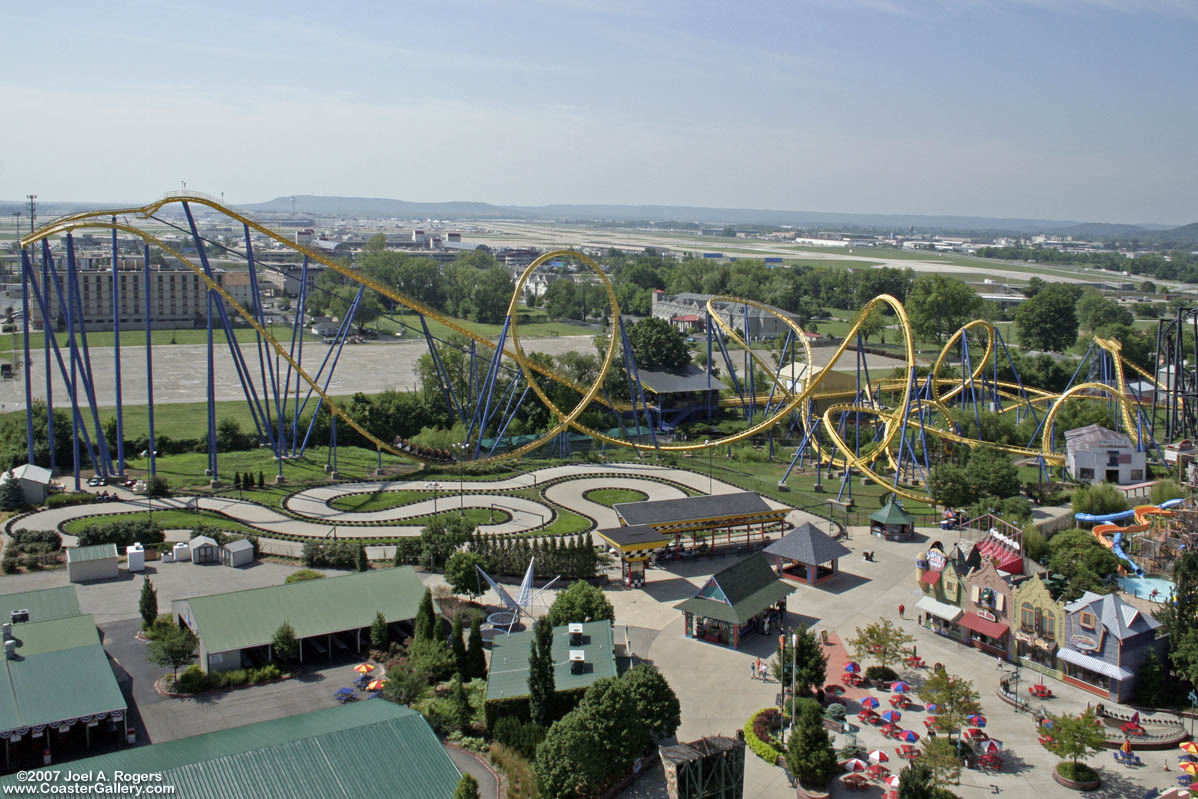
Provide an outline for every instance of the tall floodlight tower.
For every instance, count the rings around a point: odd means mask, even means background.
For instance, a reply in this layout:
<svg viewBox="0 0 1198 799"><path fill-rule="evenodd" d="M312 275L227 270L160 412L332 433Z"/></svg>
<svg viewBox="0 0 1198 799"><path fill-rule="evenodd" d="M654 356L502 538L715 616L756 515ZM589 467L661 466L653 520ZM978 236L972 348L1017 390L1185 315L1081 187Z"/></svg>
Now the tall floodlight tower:
<svg viewBox="0 0 1198 799"><path fill-rule="evenodd" d="M32 234L35 228L36 204L37 194L27 194L26 197L29 202L30 232Z"/></svg>

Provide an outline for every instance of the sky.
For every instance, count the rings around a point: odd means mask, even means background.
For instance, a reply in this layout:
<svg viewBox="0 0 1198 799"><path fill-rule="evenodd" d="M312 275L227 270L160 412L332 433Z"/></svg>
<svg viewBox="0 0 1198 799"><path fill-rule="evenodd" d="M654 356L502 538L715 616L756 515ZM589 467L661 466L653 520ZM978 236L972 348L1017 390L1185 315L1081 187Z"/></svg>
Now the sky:
<svg viewBox="0 0 1198 799"><path fill-rule="evenodd" d="M245 204L292 194L370 196L419 201L464 200L526 205L557 203L657 204L867 213L947 214L1181 225L1198 220L1197 0L792 0L780 2L572 0L439 0L435 3L122 0L106 3L62 1L4 5L0 92L6 111L0 130L0 200L17 200L31 192L46 200L142 203L182 186Z"/></svg>

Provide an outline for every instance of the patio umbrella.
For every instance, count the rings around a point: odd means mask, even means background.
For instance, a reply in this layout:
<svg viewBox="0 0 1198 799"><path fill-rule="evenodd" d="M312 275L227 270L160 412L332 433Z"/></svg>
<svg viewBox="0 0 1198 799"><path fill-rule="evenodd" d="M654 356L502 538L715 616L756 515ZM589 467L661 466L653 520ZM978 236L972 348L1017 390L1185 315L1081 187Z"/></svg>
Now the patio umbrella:
<svg viewBox="0 0 1198 799"><path fill-rule="evenodd" d="M919 734L909 729L901 732L896 736L898 739L907 743L917 743L920 739Z"/></svg>
<svg viewBox="0 0 1198 799"><path fill-rule="evenodd" d="M375 679L370 681L367 685L367 690L372 691L381 691L384 686L384 681L379 679Z"/></svg>
<svg viewBox="0 0 1198 799"><path fill-rule="evenodd" d="M900 783L900 776L897 774L893 774L885 778L884 783L887 787L897 789Z"/></svg>
<svg viewBox="0 0 1198 799"><path fill-rule="evenodd" d="M888 762L889 759L887 754L883 750L880 749L869 752L868 757L871 762L878 763Z"/></svg>
<svg viewBox="0 0 1198 799"><path fill-rule="evenodd" d="M902 681L893 682L890 687L891 691L895 693L904 693L910 689L910 685Z"/></svg>
<svg viewBox="0 0 1198 799"><path fill-rule="evenodd" d="M861 699L859 703L861 707L871 709L878 707L880 703L875 697L867 696Z"/></svg>
<svg viewBox="0 0 1198 799"><path fill-rule="evenodd" d="M855 662L847 662L844 667L844 671L847 673L858 673L862 670L859 664Z"/></svg>
<svg viewBox="0 0 1198 799"><path fill-rule="evenodd" d="M970 725L981 728L986 726L986 721L985 717L979 714L972 714L967 717L967 721Z"/></svg>
<svg viewBox="0 0 1198 799"><path fill-rule="evenodd" d="M842 768L847 772L863 772L868 768L869 764L858 758L852 758L841 763Z"/></svg>
<svg viewBox="0 0 1198 799"><path fill-rule="evenodd" d="M1198 743L1191 741L1187 741L1180 744L1179 748L1191 755L1198 755Z"/></svg>
<svg viewBox="0 0 1198 799"><path fill-rule="evenodd" d="M885 721L889 723L897 723L901 718L901 713L896 710L891 710L883 713L881 717Z"/></svg>
<svg viewBox="0 0 1198 799"><path fill-rule="evenodd" d="M1040 726L1042 729L1049 730L1053 728L1054 722L1050 719L1046 718L1040 721Z"/></svg>
<svg viewBox="0 0 1198 799"><path fill-rule="evenodd" d="M979 745L981 750L984 754L995 754L999 752L1001 748L1001 743L993 739L985 740Z"/></svg>
<svg viewBox="0 0 1198 799"><path fill-rule="evenodd" d="M1198 763L1188 762L1184 762L1178 765L1180 769L1191 775L1198 775Z"/></svg>
<svg viewBox="0 0 1198 799"><path fill-rule="evenodd" d="M845 689L842 685L830 684L824 687L825 692L838 697L843 695L845 693Z"/></svg>
<svg viewBox="0 0 1198 799"><path fill-rule="evenodd" d="M356 673L362 674L366 674L374 672L375 667L366 663L362 663L355 666L353 669Z"/></svg>
<svg viewBox="0 0 1198 799"><path fill-rule="evenodd" d="M871 765L867 772L873 779L880 780L887 776L890 772L888 768L879 764Z"/></svg>
<svg viewBox="0 0 1198 799"><path fill-rule="evenodd" d="M939 706L935 703L928 703L925 707L925 711L929 713L937 713L939 710Z"/></svg>

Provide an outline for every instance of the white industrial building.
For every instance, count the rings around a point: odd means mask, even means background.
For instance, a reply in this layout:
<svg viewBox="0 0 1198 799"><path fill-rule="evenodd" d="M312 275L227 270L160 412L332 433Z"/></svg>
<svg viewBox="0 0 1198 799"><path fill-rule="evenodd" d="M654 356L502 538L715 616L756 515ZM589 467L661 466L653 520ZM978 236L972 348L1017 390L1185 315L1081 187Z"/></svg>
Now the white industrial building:
<svg viewBox="0 0 1198 799"><path fill-rule="evenodd" d="M1066 467L1077 482L1096 484L1106 482L1123 485L1143 482L1146 474L1146 453L1137 451L1128 435L1114 431L1097 424L1066 431Z"/></svg>
<svg viewBox="0 0 1198 799"><path fill-rule="evenodd" d="M0 480L15 480L21 487L27 505L36 506L44 503L48 494L52 480L52 473L46 468L31 464L24 464L4 473Z"/></svg>

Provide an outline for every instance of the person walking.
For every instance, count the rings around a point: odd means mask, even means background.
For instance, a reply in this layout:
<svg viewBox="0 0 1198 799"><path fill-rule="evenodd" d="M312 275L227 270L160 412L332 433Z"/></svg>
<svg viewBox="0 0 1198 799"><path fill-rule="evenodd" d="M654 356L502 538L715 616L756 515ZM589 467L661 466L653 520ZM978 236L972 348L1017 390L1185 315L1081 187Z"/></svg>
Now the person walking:
<svg viewBox="0 0 1198 799"><path fill-rule="evenodd" d="M750 673L751 679L756 679L757 671L757 666L755 662L750 662Z"/></svg>
<svg viewBox="0 0 1198 799"><path fill-rule="evenodd" d="M767 678L768 668L767 664L759 661L759 671L761 679L763 683L767 682Z"/></svg>
<svg viewBox="0 0 1198 799"><path fill-rule="evenodd" d="M901 620L904 616L905 611L905 607L903 604L899 604L898 611Z"/></svg>

